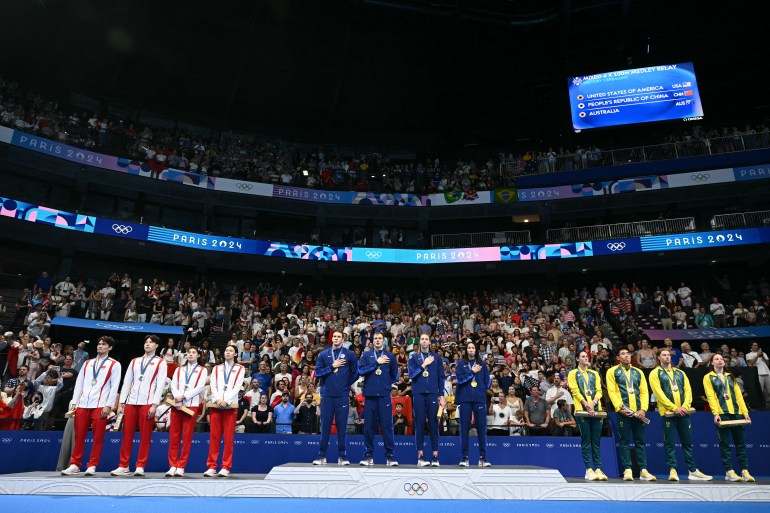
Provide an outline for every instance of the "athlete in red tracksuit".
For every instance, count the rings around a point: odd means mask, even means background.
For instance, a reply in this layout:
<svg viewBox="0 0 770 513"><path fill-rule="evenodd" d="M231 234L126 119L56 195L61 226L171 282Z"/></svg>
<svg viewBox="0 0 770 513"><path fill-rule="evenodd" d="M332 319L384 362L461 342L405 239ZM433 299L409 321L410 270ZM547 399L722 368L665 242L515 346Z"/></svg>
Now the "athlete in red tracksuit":
<svg viewBox="0 0 770 513"><path fill-rule="evenodd" d="M212 477L216 475L220 477L229 477L232 461L235 428L237 420L237 412L238 392L242 389L245 371L244 367L236 363L237 348L233 345L228 345L224 352L224 363L215 367L212 371L212 376L210 381L211 391L211 397L210 401L214 404L209 411L210 425L210 445L207 463L208 470L204 473L204 477ZM224 446L221 469L217 475L216 470L221 440L224 439Z"/></svg>
<svg viewBox="0 0 770 513"><path fill-rule="evenodd" d="M140 446L136 463L135 476L144 476L144 469L148 459L152 435L155 425L155 412L161 400L166 379L167 365L163 358L155 355L159 344L159 337L150 334L144 341L144 356L133 359L127 369L121 392L118 414L123 413L123 432L119 466L110 473L114 476L126 476L130 474L129 461L133 446L133 439L138 424L140 435Z"/></svg>
<svg viewBox="0 0 770 513"><path fill-rule="evenodd" d="M108 336L102 336L97 344L97 357L84 363L78 375L71 403L71 409L75 409L75 441L69 467L61 471L62 475L79 475L83 456L86 437L90 426L93 431L93 444L85 476L94 476L100 458L108 417L116 400L120 383L121 369L120 363L109 357L109 352L114 345L114 340Z"/></svg>
<svg viewBox="0 0 770 513"><path fill-rule="evenodd" d="M195 347L190 347L185 355L186 365L177 368L174 372L170 389L177 407L171 408L169 432L169 451L168 458L170 467L165 477L182 477L189 457L196 419L199 413L201 395L205 388L208 376L207 370L198 364L199 350ZM193 411L192 415L181 411L180 407L186 407Z"/></svg>

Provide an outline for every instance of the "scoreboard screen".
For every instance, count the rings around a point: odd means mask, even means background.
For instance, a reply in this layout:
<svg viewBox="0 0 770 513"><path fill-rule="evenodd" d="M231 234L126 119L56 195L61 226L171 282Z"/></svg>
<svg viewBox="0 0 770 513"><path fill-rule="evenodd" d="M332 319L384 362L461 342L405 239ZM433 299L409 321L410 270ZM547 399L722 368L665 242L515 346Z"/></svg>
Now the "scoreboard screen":
<svg viewBox="0 0 770 513"><path fill-rule="evenodd" d="M569 78L569 95L573 128L577 132L589 129L643 123L676 120L692 121L702 119L703 110L692 62L686 63L663 65L578 76Z"/></svg>

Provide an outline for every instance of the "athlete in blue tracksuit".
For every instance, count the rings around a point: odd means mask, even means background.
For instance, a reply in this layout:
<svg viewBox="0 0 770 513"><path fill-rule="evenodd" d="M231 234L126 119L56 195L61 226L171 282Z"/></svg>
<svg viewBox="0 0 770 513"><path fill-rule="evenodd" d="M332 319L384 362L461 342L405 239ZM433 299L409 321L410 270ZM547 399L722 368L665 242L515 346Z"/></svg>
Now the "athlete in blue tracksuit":
<svg viewBox="0 0 770 513"><path fill-rule="evenodd" d="M440 466L438 456L438 443L439 427L437 415L439 406L445 407L444 387L445 375L442 358L437 354L430 352L430 335L421 333L419 351L412 354L408 361L408 373L412 383L413 416L418 457L418 466ZM424 437L424 428L427 416L433 455L430 463L423 457Z"/></svg>
<svg viewBox="0 0 770 513"><path fill-rule="evenodd" d="M321 438L319 450L319 457L313 461L314 466L326 464L326 455L332 423L336 419L338 438L338 465L349 465L349 461L346 456L346 428L350 403L349 396L351 385L357 380L358 374L357 358L353 352L343 347L343 334L336 330L332 336L332 347L321 351L317 358L315 370L316 376L321 379Z"/></svg>
<svg viewBox="0 0 770 513"><path fill-rule="evenodd" d="M387 466L398 466L393 454L395 446L393 424L393 414L391 400L391 386L398 381L398 366L395 356L384 348L384 336L382 332L376 332L373 337L373 349L363 353L358 363L358 369L359 375L364 376L363 395L365 399L363 412L364 426L364 440L366 451L364 457L360 462L360 466L369 466L373 465L374 436L378 426L382 427Z"/></svg>
<svg viewBox="0 0 770 513"><path fill-rule="evenodd" d="M459 408L462 459L459 465L463 467L469 466L469 433L471 426L471 416L475 416L480 456L478 466L487 467L491 466L486 457L486 442L487 420L486 393L491 385L491 379L488 368L478 354L475 343L469 342L466 348L466 353L463 359L459 360L456 367L457 387L455 397L455 403Z"/></svg>

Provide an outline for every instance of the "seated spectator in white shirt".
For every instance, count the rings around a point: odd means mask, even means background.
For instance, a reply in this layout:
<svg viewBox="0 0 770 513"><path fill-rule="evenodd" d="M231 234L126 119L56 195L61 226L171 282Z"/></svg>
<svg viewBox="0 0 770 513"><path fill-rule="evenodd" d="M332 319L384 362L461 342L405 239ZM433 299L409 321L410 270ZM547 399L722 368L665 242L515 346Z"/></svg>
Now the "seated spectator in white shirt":
<svg viewBox="0 0 770 513"><path fill-rule="evenodd" d="M690 344L687 342L682 342L681 347L682 357L682 361L685 367L690 368L696 368L702 365L703 361L700 355L696 352L692 350Z"/></svg>

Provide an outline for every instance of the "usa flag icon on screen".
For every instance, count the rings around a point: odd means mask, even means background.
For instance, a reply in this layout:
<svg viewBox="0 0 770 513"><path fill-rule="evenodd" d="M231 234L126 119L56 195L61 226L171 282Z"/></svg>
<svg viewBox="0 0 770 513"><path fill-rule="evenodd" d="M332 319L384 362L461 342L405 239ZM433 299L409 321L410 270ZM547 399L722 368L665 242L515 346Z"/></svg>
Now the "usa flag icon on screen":
<svg viewBox="0 0 770 513"><path fill-rule="evenodd" d="M687 81L688 82L683 82L682 85L684 87L691 87L691 82Z"/></svg>

